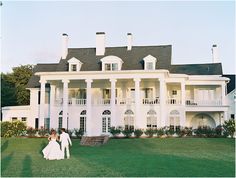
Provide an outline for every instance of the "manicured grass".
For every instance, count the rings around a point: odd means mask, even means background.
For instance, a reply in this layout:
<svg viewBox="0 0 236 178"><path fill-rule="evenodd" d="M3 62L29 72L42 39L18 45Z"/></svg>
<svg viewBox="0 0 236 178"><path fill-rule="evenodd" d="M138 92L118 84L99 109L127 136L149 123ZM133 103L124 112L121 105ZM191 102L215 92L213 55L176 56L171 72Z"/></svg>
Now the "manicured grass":
<svg viewBox="0 0 236 178"><path fill-rule="evenodd" d="M235 177L235 139L213 138L208 139L202 138L170 138L162 139L158 138L136 139L112 139L105 145L98 147L87 147L79 145L79 140L73 140L73 146L71 149L71 159L55 161L50 161L43 159L41 151L47 143L47 139L37 138L17 138L1 139L1 172L2 176L27 177L27 176L34 177L61 177L65 176L68 177L72 176L76 177L93 176L120 176L147 177L145 176L164 177L168 176L177 177L183 176L194 177L199 176L210 177Z"/></svg>

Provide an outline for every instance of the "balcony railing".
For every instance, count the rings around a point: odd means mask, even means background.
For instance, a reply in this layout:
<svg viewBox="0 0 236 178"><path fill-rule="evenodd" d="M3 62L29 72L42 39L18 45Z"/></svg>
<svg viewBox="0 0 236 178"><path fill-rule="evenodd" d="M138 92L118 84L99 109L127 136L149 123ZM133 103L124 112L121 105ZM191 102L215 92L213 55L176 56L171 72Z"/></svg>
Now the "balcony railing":
<svg viewBox="0 0 236 178"><path fill-rule="evenodd" d="M135 103L135 99L133 98L117 98L116 104L121 105L130 105Z"/></svg>
<svg viewBox="0 0 236 178"><path fill-rule="evenodd" d="M172 105L180 105L181 103L181 99L175 98L168 98L167 100L167 104Z"/></svg>
<svg viewBox="0 0 236 178"><path fill-rule="evenodd" d="M160 104L160 99L158 98L143 98L142 100L142 104L147 105Z"/></svg>
<svg viewBox="0 0 236 178"><path fill-rule="evenodd" d="M219 100L199 100L187 99L186 101L186 105L189 106L221 106L222 104L222 100L218 99Z"/></svg>
<svg viewBox="0 0 236 178"><path fill-rule="evenodd" d="M98 99L94 101L94 105L110 105L111 104L111 100L109 99Z"/></svg>

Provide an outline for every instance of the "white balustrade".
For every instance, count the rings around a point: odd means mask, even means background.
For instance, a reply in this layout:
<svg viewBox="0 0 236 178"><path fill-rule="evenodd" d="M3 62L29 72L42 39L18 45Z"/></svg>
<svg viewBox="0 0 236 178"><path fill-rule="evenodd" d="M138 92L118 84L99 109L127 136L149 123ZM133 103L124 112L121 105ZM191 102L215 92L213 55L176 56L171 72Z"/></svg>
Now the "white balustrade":
<svg viewBox="0 0 236 178"><path fill-rule="evenodd" d="M177 98L168 98L167 100L167 104L172 105L180 105L181 103L181 99Z"/></svg>
<svg viewBox="0 0 236 178"><path fill-rule="evenodd" d="M222 105L222 101L221 99L215 100L199 100L187 99L186 101L186 105L189 106L220 106Z"/></svg>
<svg viewBox="0 0 236 178"><path fill-rule="evenodd" d="M157 98L143 98L142 100L142 104L147 105L160 104L160 99L156 97Z"/></svg>

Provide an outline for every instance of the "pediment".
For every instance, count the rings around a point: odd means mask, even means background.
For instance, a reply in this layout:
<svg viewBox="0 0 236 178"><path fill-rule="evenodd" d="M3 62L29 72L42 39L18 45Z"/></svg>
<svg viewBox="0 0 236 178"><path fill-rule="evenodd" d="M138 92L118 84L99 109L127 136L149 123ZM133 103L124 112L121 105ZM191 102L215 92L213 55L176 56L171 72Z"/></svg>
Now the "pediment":
<svg viewBox="0 0 236 178"><path fill-rule="evenodd" d="M82 64L82 62L78 59L74 57L70 59L69 58L68 63L78 64Z"/></svg>

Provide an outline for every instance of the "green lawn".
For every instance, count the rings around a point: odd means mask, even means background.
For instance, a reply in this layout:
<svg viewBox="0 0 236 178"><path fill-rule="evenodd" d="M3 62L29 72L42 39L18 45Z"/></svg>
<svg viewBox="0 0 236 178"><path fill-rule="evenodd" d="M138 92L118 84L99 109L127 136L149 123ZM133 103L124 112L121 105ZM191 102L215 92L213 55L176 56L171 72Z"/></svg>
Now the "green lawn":
<svg viewBox="0 0 236 178"><path fill-rule="evenodd" d="M71 159L55 161L50 161L43 159L41 152L42 148L47 144L47 139L37 138L17 138L1 139L1 175L7 177L21 177L32 176L37 177L41 176L45 177L72 176L76 177L83 176L111 176L123 176L144 177L148 176L163 177L170 176L174 177L187 176L235 177L235 140L226 138L170 138L162 139L158 138L136 139L112 139L105 145L98 147L90 147L80 146L79 140L73 140L73 146L71 149Z"/></svg>

